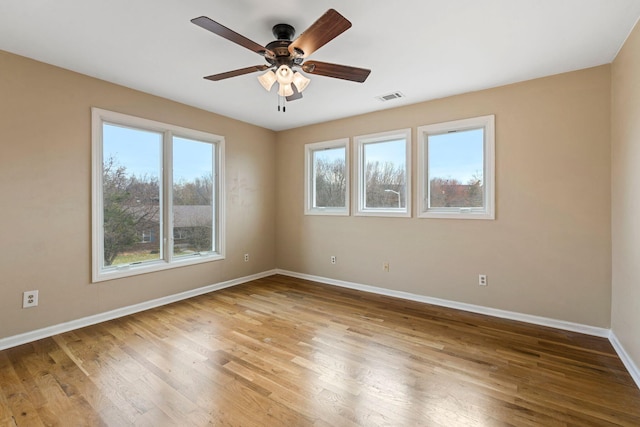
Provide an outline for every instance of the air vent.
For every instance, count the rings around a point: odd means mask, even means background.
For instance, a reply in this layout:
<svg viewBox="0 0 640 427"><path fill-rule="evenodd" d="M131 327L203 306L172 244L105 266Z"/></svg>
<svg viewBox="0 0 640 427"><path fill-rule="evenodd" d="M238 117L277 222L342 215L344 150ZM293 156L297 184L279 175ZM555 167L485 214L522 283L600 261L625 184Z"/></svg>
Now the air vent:
<svg viewBox="0 0 640 427"><path fill-rule="evenodd" d="M400 92L394 92L388 94L376 97L376 99L377 99L383 102L390 101L396 99L406 97Z"/></svg>

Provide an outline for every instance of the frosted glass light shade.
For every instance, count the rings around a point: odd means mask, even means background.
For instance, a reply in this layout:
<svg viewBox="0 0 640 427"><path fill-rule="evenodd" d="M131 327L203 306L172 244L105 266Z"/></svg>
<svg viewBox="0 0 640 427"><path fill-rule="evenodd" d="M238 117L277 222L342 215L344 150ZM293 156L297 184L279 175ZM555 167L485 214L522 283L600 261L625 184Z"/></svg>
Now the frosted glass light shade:
<svg viewBox="0 0 640 427"><path fill-rule="evenodd" d="M271 88L276 81L276 76L275 74L271 69L264 74L258 77L258 79L261 85L269 92Z"/></svg>
<svg viewBox="0 0 640 427"><path fill-rule="evenodd" d="M279 85L289 85L293 80L294 76L294 72L286 65L282 65L277 69L276 74L277 81L281 84Z"/></svg>
<svg viewBox="0 0 640 427"><path fill-rule="evenodd" d="M280 96L290 96L294 94L293 90L290 84L279 84L279 88L278 93Z"/></svg>
<svg viewBox="0 0 640 427"><path fill-rule="evenodd" d="M295 85L299 93L303 92L310 82L310 79L306 78L305 76L298 72L294 72L292 83Z"/></svg>

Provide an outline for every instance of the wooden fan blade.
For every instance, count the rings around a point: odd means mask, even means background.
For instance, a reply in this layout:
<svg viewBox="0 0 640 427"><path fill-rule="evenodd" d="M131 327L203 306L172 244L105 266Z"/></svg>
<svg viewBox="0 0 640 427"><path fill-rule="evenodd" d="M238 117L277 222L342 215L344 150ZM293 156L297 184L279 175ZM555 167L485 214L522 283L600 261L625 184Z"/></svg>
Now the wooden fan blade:
<svg viewBox="0 0 640 427"><path fill-rule="evenodd" d="M217 74L204 77L206 79L214 81L217 81L233 77L251 73L259 71L263 71L271 67L268 65L256 65L258 66L253 66L235 70Z"/></svg>
<svg viewBox="0 0 640 427"><path fill-rule="evenodd" d="M333 9L330 9L315 22L295 40L288 47L290 53L306 57L351 27L351 23L339 13Z"/></svg>
<svg viewBox="0 0 640 427"><path fill-rule="evenodd" d="M244 47L261 55L269 54L271 56L275 56L273 52L253 41L216 22L205 16L203 16L192 19L191 22L207 30L241 46Z"/></svg>
<svg viewBox="0 0 640 427"><path fill-rule="evenodd" d="M364 82L372 70L336 64L316 61L307 61L302 66L302 70L308 73L357 82Z"/></svg>

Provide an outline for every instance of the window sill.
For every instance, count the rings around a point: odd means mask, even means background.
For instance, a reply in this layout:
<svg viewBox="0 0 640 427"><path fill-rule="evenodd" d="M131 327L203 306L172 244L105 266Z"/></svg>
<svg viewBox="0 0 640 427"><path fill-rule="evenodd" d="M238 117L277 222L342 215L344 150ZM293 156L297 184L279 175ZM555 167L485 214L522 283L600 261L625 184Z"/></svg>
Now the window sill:
<svg viewBox="0 0 640 427"><path fill-rule="evenodd" d="M366 210L361 210L354 213L354 216L361 216L384 217L400 217L407 218L411 217L411 213L404 210L397 210L375 209L368 209Z"/></svg>
<svg viewBox="0 0 640 427"><path fill-rule="evenodd" d="M321 216L349 216L350 214L348 209L342 209L320 208L314 208L312 209L305 210L304 214L314 216L314 215Z"/></svg>
<svg viewBox="0 0 640 427"><path fill-rule="evenodd" d="M177 268L225 259L225 256L217 253L189 256L186 257L174 258L170 263L163 260L153 261L140 264L132 264L109 268L98 272L94 272L92 282L94 283L134 276Z"/></svg>
<svg viewBox="0 0 640 427"><path fill-rule="evenodd" d="M495 215L492 213L488 213L484 211L480 212L462 212L458 211L444 212L442 211L438 212L423 212L417 217L422 218L445 219L461 219L484 220L495 220Z"/></svg>

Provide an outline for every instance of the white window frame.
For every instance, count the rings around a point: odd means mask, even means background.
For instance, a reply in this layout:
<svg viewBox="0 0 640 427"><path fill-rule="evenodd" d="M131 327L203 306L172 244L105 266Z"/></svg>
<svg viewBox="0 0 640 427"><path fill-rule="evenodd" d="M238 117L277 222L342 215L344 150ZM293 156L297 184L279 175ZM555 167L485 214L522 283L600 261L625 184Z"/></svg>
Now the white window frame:
<svg viewBox="0 0 640 427"><path fill-rule="evenodd" d="M422 126L417 128L418 136L418 217L423 218L472 219L484 219L491 220L495 219L495 114ZM427 182L428 176L428 136L461 131L480 129L484 129L483 168L483 185L484 189L483 200L484 208L432 208L428 207L430 186Z"/></svg>
<svg viewBox="0 0 640 427"><path fill-rule="evenodd" d="M355 209L354 215L361 216L406 217L412 217L412 191L411 180L412 182L411 161L412 146L411 137L411 129L408 128L378 133L358 136L354 137L354 161L355 165L356 183L353 202ZM369 208L365 207L365 179L366 167L364 164L364 146L370 143L378 143L388 141L398 140L403 138L405 142L406 185L405 194L406 199L404 208Z"/></svg>
<svg viewBox="0 0 640 427"><path fill-rule="evenodd" d="M218 260L225 259L225 211L224 200L225 178L224 163L225 140L222 136L101 109L93 107L92 112L92 282L98 282ZM162 152L162 180L161 197L162 202L161 242L163 258L155 261L104 268L103 190L102 185L103 163L103 127L105 123L123 126L148 131L163 133ZM174 136L213 144L214 151L214 200L214 238L216 251L185 257L173 257L173 220L171 212L173 180L172 159L172 141Z"/></svg>
<svg viewBox="0 0 640 427"><path fill-rule="evenodd" d="M335 140L305 144L305 163L304 196L305 203L304 210L305 215L323 215L346 216L350 215L350 150L349 137ZM346 182L345 207L315 207L315 168L313 156L314 152L337 148L345 148L345 174Z"/></svg>

